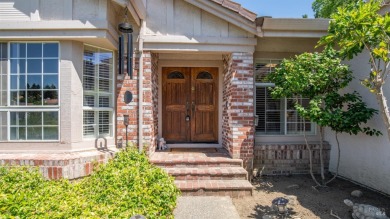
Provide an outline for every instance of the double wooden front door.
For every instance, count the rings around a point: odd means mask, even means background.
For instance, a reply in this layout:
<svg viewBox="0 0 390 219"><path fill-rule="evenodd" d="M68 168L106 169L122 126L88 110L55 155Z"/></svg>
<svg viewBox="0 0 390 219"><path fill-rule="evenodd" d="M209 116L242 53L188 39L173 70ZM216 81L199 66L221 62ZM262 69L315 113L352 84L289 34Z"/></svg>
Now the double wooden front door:
<svg viewBox="0 0 390 219"><path fill-rule="evenodd" d="M163 137L169 143L216 143L218 136L218 68L208 67L200 68L168 67L162 69L163 97L162 107Z"/></svg>

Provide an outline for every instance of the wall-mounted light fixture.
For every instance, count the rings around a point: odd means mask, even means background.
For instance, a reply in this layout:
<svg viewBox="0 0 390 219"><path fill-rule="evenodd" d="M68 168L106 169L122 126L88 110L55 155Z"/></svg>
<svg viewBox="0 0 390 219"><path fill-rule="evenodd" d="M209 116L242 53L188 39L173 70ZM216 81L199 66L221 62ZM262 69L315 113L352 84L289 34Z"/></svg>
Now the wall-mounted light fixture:
<svg viewBox="0 0 390 219"><path fill-rule="evenodd" d="M118 25L118 29L121 33L119 37L119 74L124 74L125 58L127 62L127 72L130 77L130 79L133 79L133 36L132 38L133 29L132 25L128 22L127 12L128 10L126 6L125 11L124 21ZM125 56L126 52L125 45L125 34L127 37L127 56Z"/></svg>

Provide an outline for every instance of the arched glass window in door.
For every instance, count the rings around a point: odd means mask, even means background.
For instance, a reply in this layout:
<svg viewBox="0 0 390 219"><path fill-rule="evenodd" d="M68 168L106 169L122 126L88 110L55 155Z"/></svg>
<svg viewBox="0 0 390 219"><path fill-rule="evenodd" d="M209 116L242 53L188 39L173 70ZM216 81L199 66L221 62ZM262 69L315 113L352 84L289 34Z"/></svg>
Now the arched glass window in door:
<svg viewBox="0 0 390 219"><path fill-rule="evenodd" d="M172 72L168 75L168 79L185 79L183 74L181 72L175 71L173 72Z"/></svg>
<svg viewBox="0 0 390 219"><path fill-rule="evenodd" d="M208 72L202 72L197 75L197 79L213 79L213 76Z"/></svg>

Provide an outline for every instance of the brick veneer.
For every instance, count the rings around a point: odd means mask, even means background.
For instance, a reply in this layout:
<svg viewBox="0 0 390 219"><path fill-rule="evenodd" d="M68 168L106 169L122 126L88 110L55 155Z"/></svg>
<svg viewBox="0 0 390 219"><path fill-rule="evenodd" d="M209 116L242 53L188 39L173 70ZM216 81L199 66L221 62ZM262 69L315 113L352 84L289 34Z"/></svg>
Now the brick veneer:
<svg viewBox="0 0 390 219"><path fill-rule="evenodd" d="M310 169L309 164L309 152L305 144L257 144L254 149L254 160L253 167L258 169L264 175L277 175L300 174L308 174ZM320 173L319 144L310 144L312 149L313 171L315 173ZM325 143L323 152L324 158L324 165L326 171L329 165L330 155L330 145L327 143Z"/></svg>
<svg viewBox="0 0 390 219"><path fill-rule="evenodd" d="M128 137L128 141L133 145L137 145L138 141L138 94L138 79L139 63L139 59L137 56L134 60L135 62L133 74L133 81L127 74L117 75L117 99L116 104L117 108L116 111L117 121L116 128L117 146L121 147L125 147L126 131L125 126L123 122L124 118L123 115L129 115ZM133 100L131 103L127 104L124 103L124 95L126 91L132 92L133 96Z"/></svg>
<svg viewBox="0 0 390 219"><path fill-rule="evenodd" d="M149 155L153 154L155 150L157 145L158 131L158 54L154 54L149 52L144 52L144 81L143 85L144 87L144 97L143 114L144 120L143 127L144 145Z"/></svg>
<svg viewBox="0 0 390 219"><path fill-rule="evenodd" d="M43 176L48 179L59 179L63 178L68 179L75 179L86 176L90 175L93 171L94 163L106 163L109 159L113 158L117 151L91 151L87 152L75 152L69 153L47 154L30 154L26 153L20 154L1 154L0 162L0 166L33 166L38 167Z"/></svg>
<svg viewBox="0 0 390 219"><path fill-rule="evenodd" d="M158 70L157 66L158 62L158 55L145 50L143 54L143 115L143 144L144 148L149 154L153 153L157 145L158 125ZM121 142L125 144L126 135L125 133L126 129L123 123L123 115L129 114L128 139L133 145L138 145L138 118L139 114L138 105L139 101L138 96L138 84L139 58L135 58L135 63L134 76L132 81L126 74L122 75L118 75L117 80L117 143L119 146ZM133 93L133 101L129 104L123 103L124 93L128 90Z"/></svg>
<svg viewBox="0 0 390 219"><path fill-rule="evenodd" d="M232 157L243 159L244 161L253 158L254 136L254 97L253 74L253 55L249 53L231 53L233 54L223 56L224 67L223 110L223 122L222 126L223 134L223 147L227 149Z"/></svg>

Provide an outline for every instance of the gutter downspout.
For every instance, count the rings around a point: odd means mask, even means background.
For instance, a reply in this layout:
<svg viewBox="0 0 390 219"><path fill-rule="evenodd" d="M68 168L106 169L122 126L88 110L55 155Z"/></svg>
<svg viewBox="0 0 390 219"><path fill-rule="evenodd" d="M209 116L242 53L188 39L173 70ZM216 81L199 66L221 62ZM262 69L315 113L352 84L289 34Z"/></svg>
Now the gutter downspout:
<svg viewBox="0 0 390 219"><path fill-rule="evenodd" d="M143 99L143 70L144 72L143 63L143 47L144 37L143 39L144 33L144 29L146 22L143 20L141 20L141 23L139 37L139 62L138 83L138 136L139 152L141 153L143 150Z"/></svg>

